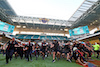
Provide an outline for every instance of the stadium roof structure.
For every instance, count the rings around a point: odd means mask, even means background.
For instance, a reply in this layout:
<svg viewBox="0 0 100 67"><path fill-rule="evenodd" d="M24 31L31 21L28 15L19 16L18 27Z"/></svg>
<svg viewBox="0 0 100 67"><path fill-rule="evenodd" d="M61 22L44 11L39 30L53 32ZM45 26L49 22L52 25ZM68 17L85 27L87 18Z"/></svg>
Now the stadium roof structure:
<svg viewBox="0 0 100 67"><path fill-rule="evenodd" d="M13 24L12 20L7 16L12 16L10 15L16 16L16 13L15 12L7 1L8 0L0 0L0 19L6 22L11 22L9 23Z"/></svg>
<svg viewBox="0 0 100 67"><path fill-rule="evenodd" d="M8 0L0 0L0 16L1 20L3 17L3 20L9 20L7 21L15 26L19 25L22 26L26 26L26 28L32 28L47 29L51 29L62 30L60 29L64 30L65 28L69 28L68 29L80 26L88 25L92 23L94 23L98 21L99 21L100 17L99 19L100 15L99 16L100 12L100 0L85 0L81 5L70 18L69 20L64 20L54 19L44 18L34 17L20 16L16 15L16 14L7 1Z"/></svg>
<svg viewBox="0 0 100 67"><path fill-rule="evenodd" d="M16 13L15 12L7 1L8 0L0 0L0 10L6 13L7 16L12 15L16 15Z"/></svg>
<svg viewBox="0 0 100 67"><path fill-rule="evenodd" d="M100 0L85 0L82 4L72 16L69 20L70 21L72 21L72 28L75 27L87 25L91 25L98 21L100 21L99 18L100 20L99 16L100 17L99 13L100 15Z"/></svg>
<svg viewBox="0 0 100 67"><path fill-rule="evenodd" d="M65 20L54 19L42 18L33 17L21 16L15 16L11 17L8 18L11 18L15 25L21 25L21 27L26 26L26 28L30 28L37 29L37 28L42 29L52 29L50 30L54 29L58 30L63 29L65 29L67 25L70 26L70 25L66 23L69 23Z"/></svg>

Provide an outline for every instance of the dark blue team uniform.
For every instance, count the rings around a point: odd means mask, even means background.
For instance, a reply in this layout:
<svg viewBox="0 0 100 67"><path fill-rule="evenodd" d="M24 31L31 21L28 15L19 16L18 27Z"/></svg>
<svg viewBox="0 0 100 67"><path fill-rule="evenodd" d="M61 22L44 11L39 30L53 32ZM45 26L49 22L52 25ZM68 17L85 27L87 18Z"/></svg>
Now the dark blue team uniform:
<svg viewBox="0 0 100 67"><path fill-rule="evenodd" d="M17 41L8 41L7 45L8 43L8 46L6 50L6 62L7 64L10 57L10 61L14 52L14 46L19 43L15 42Z"/></svg>

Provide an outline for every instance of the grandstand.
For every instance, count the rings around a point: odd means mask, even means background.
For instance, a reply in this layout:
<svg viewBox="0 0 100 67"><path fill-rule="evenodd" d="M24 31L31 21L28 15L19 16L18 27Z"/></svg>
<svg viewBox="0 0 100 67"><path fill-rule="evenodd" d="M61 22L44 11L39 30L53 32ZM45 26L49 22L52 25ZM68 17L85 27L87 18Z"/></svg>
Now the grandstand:
<svg viewBox="0 0 100 67"><path fill-rule="evenodd" d="M15 37L17 39L42 39L40 40L44 39L47 40L45 39L54 40L65 40L69 39L65 36L47 36L35 35L22 34L17 34L14 36L15 35L10 35L11 37Z"/></svg>
<svg viewBox="0 0 100 67"><path fill-rule="evenodd" d="M89 29L89 31L90 31L96 27L98 27L99 30L99 17L98 15L100 11L99 10L99 1L97 0L90 2L92 1L84 1L82 5L79 8L73 15L69 20L63 20L55 19L45 18L34 17L22 16L18 16L13 9L9 4L8 1L2 1L4 0L0 1L1 6L0 4L1 9L0 7L1 11L0 16L1 20L7 23L11 24L15 26L14 32L18 32L15 34L17 34L21 33L26 34L22 32L26 32L27 30L28 34L30 31L32 35L32 33L35 34L32 32L36 32L37 35L46 34L46 33L49 34L56 34L58 36L58 34L62 36L66 36L68 33L69 35L68 30L69 29L76 28L76 27L88 25ZM47 35L48 38L53 39L59 39L59 37L49 37ZM60 38L63 40L67 38L67 37L65 38ZM44 23L42 22L44 18L45 21ZM29 38L27 39L30 39L30 35ZM38 35L36 38L37 40ZM46 38L44 37L42 37L42 38ZM89 6L88 4L89 2ZM41 40L41 36L40 38ZM85 6L87 7L84 7ZM85 8L87 9L84 9Z"/></svg>
<svg viewBox="0 0 100 67"><path fill-rule="evenodd" d="M76 40L85 41L83 42L88 41L92 44L96 43L100 43L100 32L95 34L94 34L80 38L79 38Z"/></svg>
<svg viewBox="0 0 100 67"><path fill-rule="evenodd" d="M13 9L8 2L8 1L2 1L4 0L0 1L1 12L0 15L1 13L0 17L2 21L6 22L15 26L14 32L16 32L16 34L24 34L26 34L22 32L26 32L31 34L33 35L29 35L27 36L23 35L23 36L19 38L17 37L18 39L22 38L21 39L27 38L28 39L34 38L32 39L47 39L47 38L52 40L57 39L57 40L62 39L60 40L65 40L70 36L66 36L69 34L68 29L76 28L76 27L88 25L89 29L89 31L90 31L95 28L95 26L99 28L99 17L98 15L100 11L99 10L99 1L97 0L90 2L92 1L84 1L82 4L69 20L62 20L56 19L44 18L34 17L22 16L18 16L14 10ZM35 31L36 32L35 36L36 35L35 37L31 36L34 35ZM42 36L41 34L46 34L46 36ZM54 36L51 35L54 34L58 36L56 36L52 35ZM84 7L85 5L86 6L85 8L87 9L84 9ZM51 34L49 37L48 34ZM15 35L15 36L16 37L18 35ZM60 35L62 36L59 36Z"/></svg>
<svg viewBox="0 0 100 67"><path fill-rule="evenodd" d="M0 36L4 38L1 39L3 40L2 43L5 44L6 42L14 37L18 42L23 42L23 43L29 40L36 41L34 40L41 42L39 41L46 40L52 41L56 40L61 42L65 42L73 40L82 41L87 42L85 41L89 41L92 44L96 43L100 43L100 0L84 0L84 1L79 7L72 15L68 20L58 19L53 18L39 17L25 16L17 15L16 11L13 9L9 1L10 0L0 0L0 23L2 23L3 23L3 25L1 24L0 29ZM84 26L87 26L88 28L89 33L79 34L77 35L73 35L76 33L78 33L78 31L73 31L74 30L77 28L83 29ZM74 64L76 67L80 66L79 67L82 65ZM7 66L2 66L4 65L0 63L1 66L0 67L5 67ZM62 67L65 67L66 65L65 61L63 61L65 66ZM53 65L54 67L58 67L60 66L54 65ZM46 63L50 62L47 60L45 61L48 61L44 63ZM71 33L69 31L69 30L73 30L72 31ZM80 32L80 33L84 32L84 30ZM41 63L43 63L42 61L38 61ZM38 67L42 67L40 64ZM0 62L1 60L3 58L0 58ZM69 62L68 64L71 66L71 65ZM70 34L73 34L72 37ZM52 67L50 64L49 67ZM44 66L44 67L48 67L49 66ZM39 62L36 63L34 64L37 64ZM8 65L11 67L13 66ZM3 27L3 28L1 27L2 25ZM57 63L58 65L60 64L58 63ZM3 60L2 63L4 62ZM17 61L19 61L18 59ZM8 29L10 30L7 30Z"/></svg>

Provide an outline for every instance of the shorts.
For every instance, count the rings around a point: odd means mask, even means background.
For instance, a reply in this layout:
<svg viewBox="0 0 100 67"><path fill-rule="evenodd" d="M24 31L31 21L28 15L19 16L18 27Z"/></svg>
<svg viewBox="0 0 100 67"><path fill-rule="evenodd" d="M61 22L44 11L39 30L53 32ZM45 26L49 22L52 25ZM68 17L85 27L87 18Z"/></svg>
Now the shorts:
<svg viewBox="0 0 100 67"><path fill-rule="evenodd" d="M32 50L28 50L28 52L27 50L28 54L32 54Z"/></svg>
<svg viewBox="0 0 100 67"><path fill-rule="evenodd" d="M76 60L80 57L75 55L77 54L73 54L73 58Z"/></svg>
<svg viewBox="0 0 100 67"><path fill-rule="evenodd" d="M58 53L56 52L60 52L61 51L57 49L53 49L52 51Z"/></svg>
<svg viewBox="0 0 100 67"><path fill-rule="evenodd" d="M65 53L65 51L64 50L60 50L61 53Z"/></svg>
<svg viewBox="0 0 100 67"><path fill-rule="evenodd" d="M14 48L14 52L17 52L19 50L15 49Z"/></svg>
<svg viewBox="0 0 100 67"><path fill-rule="evenodd" d="M46 51L45 49L41 49L41 50L44 54Z"/></svg>
<svg viewBox="0 0 100 67"><path fill-rule="evenodd" d="M100 52L99 50L94 50L94 52Z"/></svg>
<svg viewBox="0 0 100 67"><path fill-rule="evenodd" d="M61 54L65 53L66 52L61 52Z"/></svg>
<svg viewBox="0 0 100 67"><path fill-rule="evenodd" d="M100 50L94 50L94 52L97 52L98 55L100 52Z"/></svg>
<svg viewBox="0 0 100 67"><path fill-rule="evenodd" d="M74 59L77 60L79 56L74 56Z"/></svg>
<svg viewBox="0 0 100 67"><path fill-rule="evenodd" d="M72 52L70 50L66 50L65 52L66 54Z"/></svg>
<svg viewBox="0 0 100 67"><path fill-rule="evenodd" d="M42 51L42 49L39 50Z"/></svg>
<svg viewBox="0 0 100 67"><path fill-rule="evenodd" d="M52 52L51 51L50 47L49 49L46 50L48 51Z"/></svg>

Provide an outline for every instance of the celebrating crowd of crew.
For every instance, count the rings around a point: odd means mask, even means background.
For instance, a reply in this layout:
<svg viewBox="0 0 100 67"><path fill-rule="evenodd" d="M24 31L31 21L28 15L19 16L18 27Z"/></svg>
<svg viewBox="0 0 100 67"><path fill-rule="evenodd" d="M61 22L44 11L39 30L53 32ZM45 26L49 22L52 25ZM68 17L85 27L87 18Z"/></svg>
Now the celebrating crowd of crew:
<svg viewBox="0 0 100 67"><path fill-rule="evenodd" d="M68 61L68 62L72 62L72 60L75 60L75 62L79 62L81 64L85 66L86 65L87 65L88 60L91 60L92 61L91 57L92 53L97 52L97 58L99 58L99 53L100 53L99 49L100 47L97 43L97 45L92 45L88 42L84 43L86 42L74 41L76 40L72 41L69 41L65 43L62 43L56 40L55 40L52 42L47 42L45 39L42 43L41 41L41 45L37 42L32 43L30 39L27 43L27 44L25 43L17 42L16 43L15 38L11 38L13 39L9 41L3 45L3 49L6 49L6 61L7 65L10 59L11 60L13 56L13 54L15 54L15 58L19 57L19 55L21 59L25 58L28 62L29 61L31 60L32 62L32 58L33 56L37 58L36 59L37 61L39 56L41 56L43 59L44 60L47 58L45 57L53 56L53 61L51 62L55 62L55 57L57 61L58 60L62 60L60 59L62 58ZM94 50L93 48L94 46Z"/></svg>

